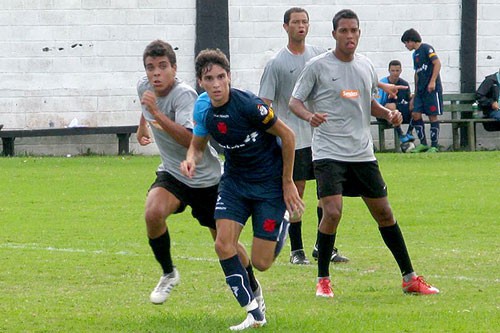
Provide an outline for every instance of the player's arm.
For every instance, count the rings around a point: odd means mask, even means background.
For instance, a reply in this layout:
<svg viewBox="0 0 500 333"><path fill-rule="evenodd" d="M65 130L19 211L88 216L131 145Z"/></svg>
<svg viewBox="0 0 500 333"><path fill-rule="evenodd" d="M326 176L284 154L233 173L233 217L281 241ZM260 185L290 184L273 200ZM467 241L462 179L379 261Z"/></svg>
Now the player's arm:
<svg viewBox="0 0 500 333"><path fill-rule="evenodd" d="M145 119L143 114L141 114L141 115L138 127L136 134L136 137L140 145L144 146L149 144L152 142L151 135L146 119Z"/></svg>
<svg viewBox="0 0 500 333"><path fill-rule="evenodd" d="M282 176L283 184L283 193L286 206L291 215L297 214L302 215L304 208L304 204L293 181L293 170L295 155L295 136L292 130L281 121L278 119L273 126L268 129L267 132L281 138L281 143L283 163L283 172Z"/></svg>
<svg viewBox="0 0 500 333"><path fill-rule="evenodd" d="M185 160L181 162L180 169L182 174L191 179L195 175L196 166L201 160L203 156L203 153L207 146L209 138L209 136L202 136L192 135L192 139L187 152Z"/></svg>
<svg viewBox="0 0 500 333"><path fill-rule="evenodd" d="M377 87L381 89L388 94L389 98L393 99L397 98L397 94L399 90L404 90L408 89L408 87L404 85L396 85L388 83L378 82L377 85Z"/></svg>
<svg viewBox="0 0 500 333"><path fill-rule="evenodd" d="M381 118L386 120L395 126L399 126L402 122L402 117L401 113L397 110L391 110L381 105L374 99L372 99L371 104L371 115L377 118Z"/></svg>
<svg viewBox="0 0 500 333"><path fill-rule="evenodd" d="M176 142L185 147L189 147L192 135L191 131L179 124L173 121L160 111L156 103L156 96L152 91L146 90L142 96L141 100L141 104L145 105L159 126L173 138Z"/></svg>
<svg viewBox="0 0 500 333"><path fill-rule="evenodd" d="M434 58L436 59L432 60L433 65L433 69L432 73L427 89L429 93L434 91L436 87L436 81L440 71L441 67L441 63L439 59L440 58Z"/></svg>
<svg viewBox="0 0 500 333"><path fill-rule="evenodd" d="M301 119L306 121L313 127L317 127L322 123L327 121L327 115L324 113L313 113L308 110L303 101L292 96L289 102L289 108L295 115Z"/></svg>

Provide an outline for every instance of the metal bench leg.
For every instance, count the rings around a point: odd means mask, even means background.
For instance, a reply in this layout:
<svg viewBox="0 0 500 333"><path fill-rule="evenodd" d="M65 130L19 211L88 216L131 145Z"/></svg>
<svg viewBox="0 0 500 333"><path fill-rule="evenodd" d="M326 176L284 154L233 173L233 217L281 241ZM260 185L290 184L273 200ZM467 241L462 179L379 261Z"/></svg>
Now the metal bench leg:
<svg viewBox="0 0 500 333"><path fill-rule="evenodd" d="M475 129L475 122L471 121L468 124L468 140L469 150L471 151L475 151L476 145L475 140L476 136Z"/></svg>
<svg viewBox="0 0 500 333"><path fill-rule="evenodd" d="M385 137L384 126L382 125L378 125L379 143L379 151L381 152L385 151Z"/></svg>
<svg viewBox="0 0 500 333"><path fill-rule="evenodd" d="M2 138L3 150L3 155L6 156L14 156L14 142L15 138L11 137L12 138Z"/></svg>
<svg viewBox="0 0 500 333"><path fill-rule="evenodd" d="M117 133L118 141L118 155L130 154L129 153L129 140L131 133L119 133L118 135Z"/></svg>

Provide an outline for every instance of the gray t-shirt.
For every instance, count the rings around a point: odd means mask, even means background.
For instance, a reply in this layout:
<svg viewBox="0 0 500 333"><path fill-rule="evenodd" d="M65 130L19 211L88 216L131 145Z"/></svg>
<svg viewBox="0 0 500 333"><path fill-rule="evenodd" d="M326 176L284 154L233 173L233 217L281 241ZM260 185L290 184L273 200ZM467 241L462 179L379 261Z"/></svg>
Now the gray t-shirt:
<svg viewBox="0 0 500 333"><path fill-rule="evenodd" d="M314 58L309 61L300 75L293 91L292 96L302 101L309 101L310 111L316 113L326 113L328 121L315 128L314 127L312 144L313 160L328 159L351 162L360 162L376 160L373 149L373 142L370 130L371 110L371 101L377 93L377 85L378 79L373 65L367 57L356 53L353 61L345 62L338 60L333 53L329 51Z"/></svg>
<svg viewBox="0 0 500 333"><path fill-rule="evenodd" d="M270 59L266 65L263 72L260 83L259 97L268 99L273 101L272 105L279 118L292 129L296 137L296 149L311 147L312 131L311 125L299 118L289 110L288 105L295 83L307 61L327 50L323 48L309 45L305 45L305 53L298 55L291 53L287 47L283 48Z"/></svg>
<svg viewBox="0 0 500 333"><path fill-rule="evenodd" d="M187 148L176 142L168 133L164 131L149 112L145 106L142 106L142 113L150 125L157 145L159 150L162 162L158 167L158 171L167 171L184 184L194 188L200 188L212 186L219 183L221 172L221 163L215 150L209 144L205 151L201 163L196 166L196 171L195 175L191 180L180 173L180 163L186 158ZM194 89L177 78L174 86L167 96L161 97L157 97L157 104L160 111L173 121L189 129L193 129L193 112L194 104L198 96ZM137 91L140 99L146 90L154 91L145 75L137 84Z"/></svg>

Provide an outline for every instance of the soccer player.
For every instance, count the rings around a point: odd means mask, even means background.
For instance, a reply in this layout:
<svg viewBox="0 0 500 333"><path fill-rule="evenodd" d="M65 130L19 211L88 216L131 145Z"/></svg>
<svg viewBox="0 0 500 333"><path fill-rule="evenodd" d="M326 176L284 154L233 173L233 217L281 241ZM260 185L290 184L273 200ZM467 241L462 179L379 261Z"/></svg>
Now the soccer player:
<svg viewBox="0 0 500 333"><path fill-rule="evenodd" d="M361 196L371 214L378 224L381 235L385 243L395 258L403 277L402 287L404 292L423 294L434 294L440 291L425 282L424 278L415 274L401 231L387 199L387 189L382 177L374 154L370 126L370 116L382 118L397 126L403 121L401 114L381 106L374 98L377 91L378 79L373 65L368 58L356 52L361 32L357 15L348 9L337 12L333 19L333 28L332 35L336 42L335 50L324 53L307 63L296 84L289 104L291 111L314 127L312 147L315 177L318 183L318 190L323 210L323 217L319 227L318 252L318 281L316 287L316 295L322 297L334 297L330 281L329 262L342 212L342 196ZM314 113L304 105L307 99L314 105Z"/></svg>
<svg viewBox="0 0 500 333"><path fill-rule="evenodd" d="M310 125L304 122L288 109L288 103L295 83L306 62L315 56L325 52L324 48L306 44L306 38L309 28L309 14L304 8L293 7L285 11L283 27L288 34L288 44L269 60L265 67L260 83L259 97L267 104L273 107L280 119L293 130L296 138L296 146L293 176L295 185L301 198L303 197L307 180L314 179L311 148L312 132ZM289 235L291 248L290 263L295 264L310 264L305 254L302 239L302 216L293 216L290 218ZM347 262L348 258L338 254L337 249L333 249L331 262ZM321 219L322 213L321 207L317 205L318 225ZM315 245L313 252L313 257L317 258L317 250Z"/></svg>
<svg viewBox="0 0 500 333"><path fill-rule="evenodd" d="M204 152L203 159L198 166L196 176L188 179L181 174L179 166L186 154L192 135L192 113L197 94L193 89L176 77L176 55L170 44L160 40L155 40L146 47L143 54L143 62L147 75L140 79L137 85L137 90L143 108L137 133L138 142L145 146L152 142L149 126L153 132L155 140L160 153L161 163L156 172L156 179L148 191L145 210L145 219L149 243L156 259L162 267L163 274L150 296L151 303L161 304L168 298L173 287L179 283L180 275L172 260L170 236L166 222L169 215L183 212L187 205L191 206L193 215L201 225L207 227L215 240L216 227L213 215L216 201L221 172L221 163L215 150L211 147ZM258 283L253 274L252 266L243 246L238 243L238 252L257 295L262 296Z"/></svg>
<svg viewBox="0 0 500 333"><path fill-rule="evenodd" d="M415 74L415 91L412 115L414 128L421 143L411 152L416 153L425 152L434 153L439 151L438 141L439 139L440 125L437 117L443 114L443 105L442 88L440 76L441 63L434 49L431 45L423 43L420 35L415 29L409 29L403 33L401 40L409 51L413 51L413 59ZM427 144L424 123L422 117L422 113L426 114L430 120L431 148Z"/></svg>
<svg viewBox="0 0 500 333"><path fill-rule="evenodd" d="M415 140L412 134L413 126L411 120L411 110L413 102L412 101L411 91L409 83L400 77L402 70L401 62L397 60L390 61L388 66L389 76L382 78L379 82L386 83L390 83L399 86L404 86L408 88L399 90L395 98L389 96L383 89L379 88L378 98L376 98L378 103L390 109L399 111L402 115L403 119L402 123L409 124L406 134L403 134L401 126L393 127L399 136L401 143L404 143Z"/></svg>
<svg viewBox="0 0 500 333"><path fill-rule="evenodd" d="M252 217L253 237L251 255L251 261L256 269L264 271L270 268L284 240L287 230L283 226L282 220L286 209L292 214L301 212L305 208L292 179L295 144L294 134L261 99L251 93L230 87L230 64L224 53L218 49L208 49L200 52L196 58L195 69L199 85L206 91L210 99L210 106L197 105L194 114L195 125L192 140L185 160L181 165L182 173L191 178L199 172L198 168L205 158L203 154L211 136L224 148L225 163L215 213L217 232L215 247L227 283L241 307L246 309L247 317L241 324L229 327L233 330L242 330L253 327L260 327L266 323L266 319L259 306L250 287L245 270L237 255L237 241L248 218Z"/></svg>

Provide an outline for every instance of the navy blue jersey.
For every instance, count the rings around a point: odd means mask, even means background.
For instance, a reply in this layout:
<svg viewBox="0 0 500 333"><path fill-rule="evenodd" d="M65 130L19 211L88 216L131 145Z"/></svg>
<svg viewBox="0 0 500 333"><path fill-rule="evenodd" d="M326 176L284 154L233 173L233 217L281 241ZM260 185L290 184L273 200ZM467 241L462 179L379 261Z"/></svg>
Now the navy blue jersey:
<svg viewBox="0 0 500 333"><path fill-rule="evenodd" d="M223 177L231 176L246 181L255 182L277 177L281 178L283 165L281 149L275 136L266 132L278 120L272 109L268 107L261 99L251 93L231 88L229 101L221 107L214 107L210 104L201 102L206 107L200 107L199 102L195 107L194 118L195 122L194 135L204 135L208 134L224 148L225 163Z"/></svg>
<svg viewBox="0 0 500 333"><path fill-rule="evenodd" d="M427 87L430 81L432 74L434 66L432 61L438 58L438 57L433 47L428 44L422 43L418 49L414 51L413 55L414 69L418 78L417 86L415 93L419 94L423 94L427 91ZM442 91L440 76L439 73L436 82L436 91Z"/></svg>

